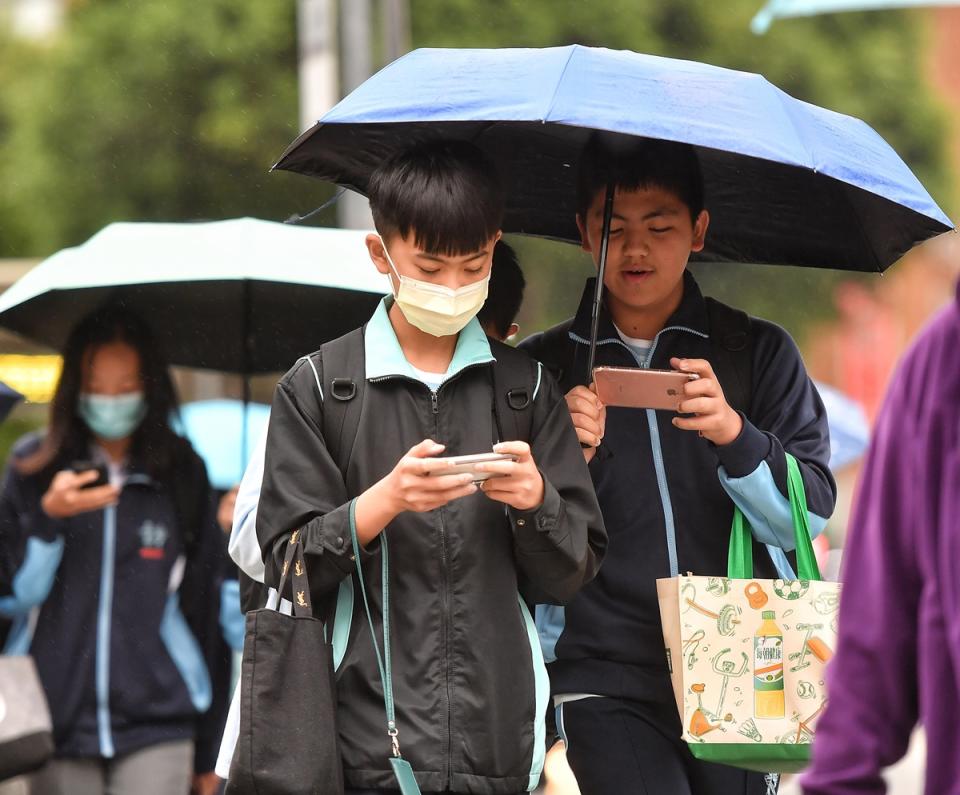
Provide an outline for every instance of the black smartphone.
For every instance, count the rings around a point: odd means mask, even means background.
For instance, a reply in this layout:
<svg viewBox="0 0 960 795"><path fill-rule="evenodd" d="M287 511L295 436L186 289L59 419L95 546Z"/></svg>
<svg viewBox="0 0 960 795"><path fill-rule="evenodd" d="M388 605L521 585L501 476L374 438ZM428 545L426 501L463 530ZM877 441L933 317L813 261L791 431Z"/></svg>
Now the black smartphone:
<svg viewBox="0 0 960 795"><path fill-rule="evenodd" d="M102 463L98 463L88 460L80 460L73 462L70 466L71 471L78 473L94 470L98 471L98 477L92 482L86 484L81 488L86 489L109 485L109 474L106 465Z"/></svg>

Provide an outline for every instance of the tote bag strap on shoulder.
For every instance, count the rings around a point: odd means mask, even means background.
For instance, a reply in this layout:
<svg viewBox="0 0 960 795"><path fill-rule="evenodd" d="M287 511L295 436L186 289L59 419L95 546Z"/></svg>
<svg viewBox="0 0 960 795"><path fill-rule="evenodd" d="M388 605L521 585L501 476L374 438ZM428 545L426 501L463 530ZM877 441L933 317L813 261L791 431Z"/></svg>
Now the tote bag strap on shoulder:
<svg viewBox="0 0 960 795"><path fill-rule="evenodd" d="M798 577L803 580L822 580L812 544L809 526L809 518L803 481L798 462L792 455L786 454L788 482L788 493L793 524L798 568ZM728 577L735 579L749 579L753 578L752 535L748 522L739 508L735 508L728 555Z"/></svg>

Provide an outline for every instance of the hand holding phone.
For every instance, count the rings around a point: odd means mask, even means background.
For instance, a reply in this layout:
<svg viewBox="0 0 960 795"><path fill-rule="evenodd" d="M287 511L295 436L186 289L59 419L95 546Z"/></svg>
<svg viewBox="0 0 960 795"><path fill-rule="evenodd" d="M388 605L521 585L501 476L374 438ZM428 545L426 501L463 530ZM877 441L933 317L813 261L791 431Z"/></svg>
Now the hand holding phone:
<svg viewBox="0 0 960 795"><path fill-rule="evenodd" d="M41 508L50 518L65 519L83 513L103 509L116 503L120 490L106 482L102 485L93 485L102 478L106 481L106 470L98 471L97 466L78 472L68 469L62 470L55 475L41 501ZM82 462L85 467L90 463Z"/></svg>
<svg viewBox="0 0 960 795"><path fill-rule="evenodd" d="M470 474L473 483L478 484L492 477L502 477L505 473L494 471L485 470L477 465L504 461L517 462L517 456L508 454L490 452L470 455L433 458L437 462L443 462L441 467L431 471L428 475L436 477L445 477L455 475Z"/></svg>
<svg viewBox="0 0 960 795"><path fill-rule="evenodd" d="M637 368L597 367L593 372L598 397L604 405L609 406L677 411L684 398L684 391L686 384L701 377L695 373L672 370L654 370Z"/></svg>

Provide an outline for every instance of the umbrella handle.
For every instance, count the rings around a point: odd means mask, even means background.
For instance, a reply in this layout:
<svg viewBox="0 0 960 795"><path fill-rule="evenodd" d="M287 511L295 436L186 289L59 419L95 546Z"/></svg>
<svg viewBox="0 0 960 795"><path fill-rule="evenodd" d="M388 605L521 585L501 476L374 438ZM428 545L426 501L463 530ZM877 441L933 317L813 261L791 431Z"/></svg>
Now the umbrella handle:
<svg viewBox="0 0 960 795"><path fill-rule="evenodd" d="M604 281L609 243L615 191L615 186L611 181L606 187L600 254L597 278L592 308L591 329L586 377L586 385L592 383L592 372L594 368Z"/></svg>

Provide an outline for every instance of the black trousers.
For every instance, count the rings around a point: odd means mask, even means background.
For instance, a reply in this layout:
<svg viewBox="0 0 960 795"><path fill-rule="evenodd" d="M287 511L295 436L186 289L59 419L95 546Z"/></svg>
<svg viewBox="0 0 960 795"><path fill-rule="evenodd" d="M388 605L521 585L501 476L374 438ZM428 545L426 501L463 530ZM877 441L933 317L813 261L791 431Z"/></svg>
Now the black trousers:
<svg viewBox="0 0 960 795"><path fill-rule="evenodd" d="M577 779L583 795L769 795L776 795L777 783L762 774L696 760L679 737L680 727L675 712L668 714L669 708L612 698L588 698L562 704L557 710L557 727L566 744L568 761Z"/></svg>

